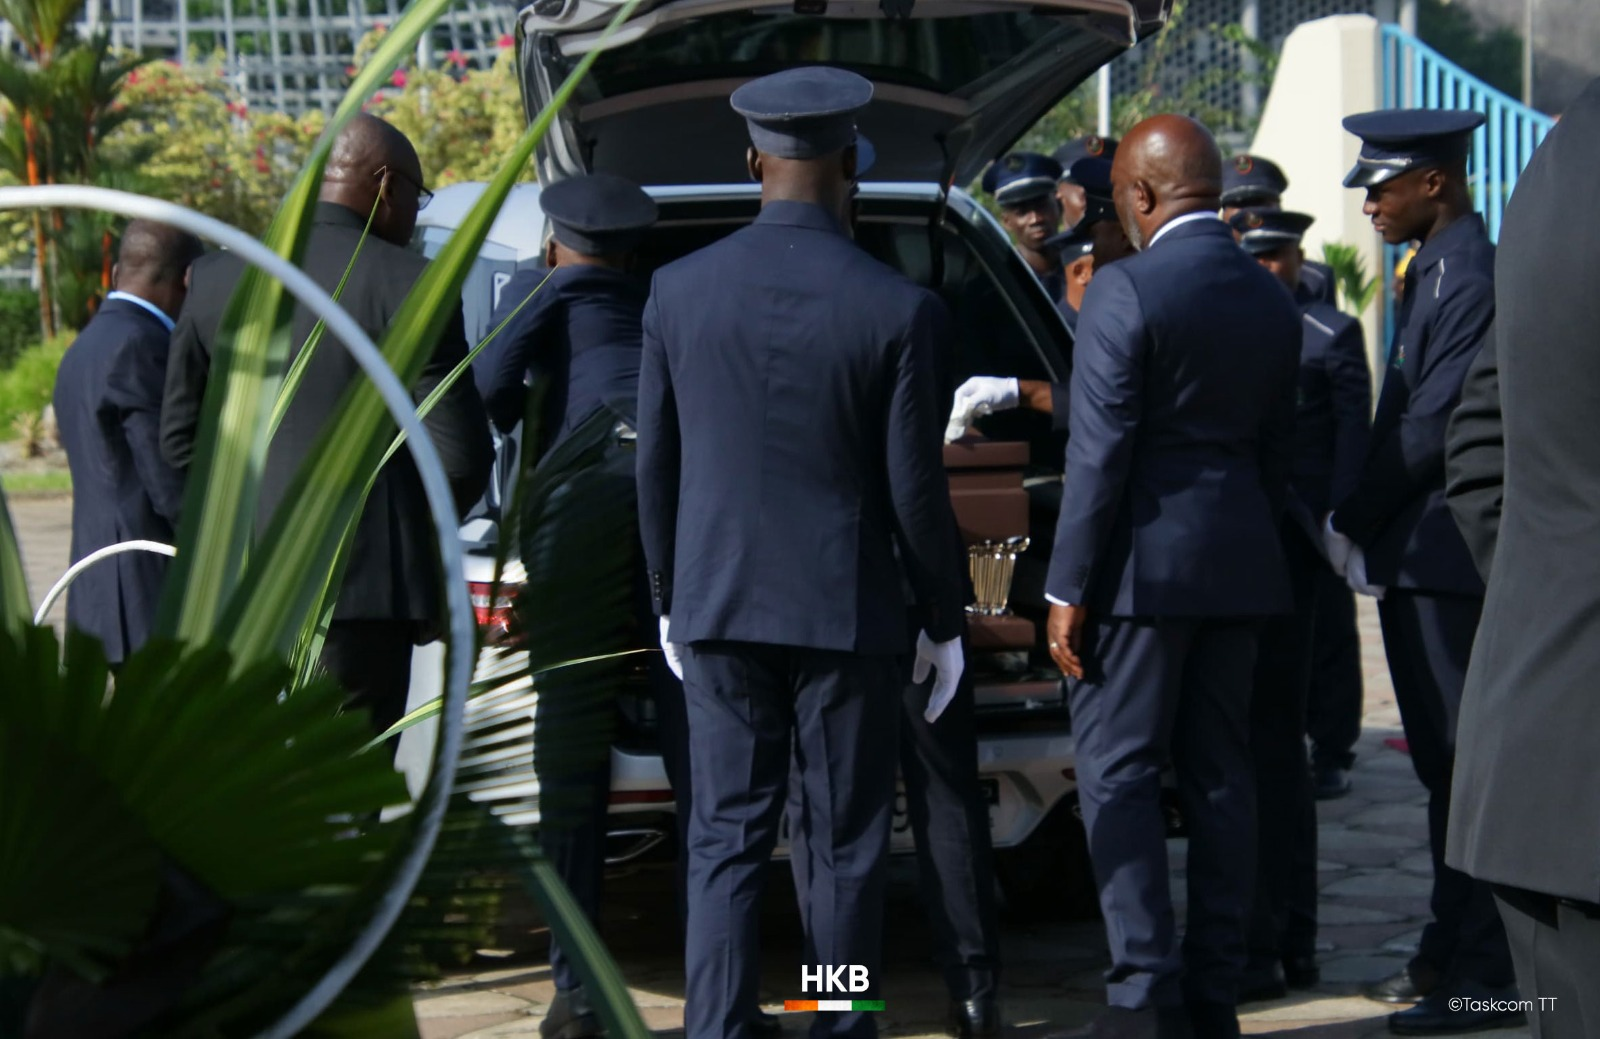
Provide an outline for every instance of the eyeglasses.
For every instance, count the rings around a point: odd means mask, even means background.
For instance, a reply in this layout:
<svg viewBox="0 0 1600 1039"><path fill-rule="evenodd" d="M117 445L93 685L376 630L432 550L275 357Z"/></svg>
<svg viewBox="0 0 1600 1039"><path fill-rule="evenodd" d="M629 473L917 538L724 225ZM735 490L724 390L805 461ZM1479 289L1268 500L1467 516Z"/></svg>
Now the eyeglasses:
<svg viewBox="0 0 1600 1039"><path fill-rule="evenodd" d="M386 164L375 171L374 175L381 178L391 174L397 175L412 185L416 189L418 200L417 207L419 211L425 209L435 196L433 192L401 170Z"/></svg>

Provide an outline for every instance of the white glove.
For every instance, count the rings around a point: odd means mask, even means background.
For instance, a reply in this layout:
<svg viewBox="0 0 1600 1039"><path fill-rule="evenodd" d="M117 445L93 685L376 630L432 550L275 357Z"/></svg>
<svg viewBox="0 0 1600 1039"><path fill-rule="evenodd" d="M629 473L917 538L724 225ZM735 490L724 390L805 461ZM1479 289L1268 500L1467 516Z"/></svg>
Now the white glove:
<svg viewBox="0 0 1600 1039"><path fill-rule="evenodd" d="M681 681L684 676L681 654L681 645L669 641L670 616L664 615L659 618L660 638L660 643L668 665L673 674Z"/></svg>
<svg viewBox="0 0 1600 1039"><path fill-rule="evenodd" d="M1386 591L1384 586L1373 585L1368 583L1364 552L1358 547L1353 547L1348 560L1347 582L1352 590L1358 594L1369 596L1381 601Z"/></svg>
<svg viewBox="0 0 1600 1039"><path fill-rule="evenodd" d="M1020 393L1018 379L976 376L967 380L956 390L951 414L945 435L946 442L952 442L962 436L975 418L995 412L1018 407Z"/></svg>
<svg viewBox="0 0 1600 1039"><path fill-rule="evenodd" d="M1323 530L1324 548L1329 562L1336 574L1346 578L1349 559L1355 546L1351 539L1335 530L1331 523L1332 512L1325 519Z"/></svg>
<svg viewBox="0 0 1600 1039"><path fill-rule="evenodd" d="M959 638L937 643L933 642L925 632L921 632L918 639L912 677L914 683L920 684L928 678L930 671L936 671L936 678L924 716L928 724L935 722L952 700L956 692L964 667L964 658Z"/></svg>

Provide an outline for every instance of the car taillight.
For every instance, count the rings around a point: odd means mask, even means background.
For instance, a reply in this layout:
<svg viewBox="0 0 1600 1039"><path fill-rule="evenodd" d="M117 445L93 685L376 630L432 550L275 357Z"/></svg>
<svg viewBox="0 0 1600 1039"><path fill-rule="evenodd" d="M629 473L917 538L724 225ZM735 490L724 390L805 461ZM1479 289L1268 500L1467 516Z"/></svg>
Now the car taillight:
<svg viewBox="0 0 1600 1039"><path fill-rule="evenodd" d="M477 625L484 631L484 641L487 646L505 643L510 635L515 587L502 585L498 596L492 596L494 588L490 582L468 582L469 596Z"/></svg>

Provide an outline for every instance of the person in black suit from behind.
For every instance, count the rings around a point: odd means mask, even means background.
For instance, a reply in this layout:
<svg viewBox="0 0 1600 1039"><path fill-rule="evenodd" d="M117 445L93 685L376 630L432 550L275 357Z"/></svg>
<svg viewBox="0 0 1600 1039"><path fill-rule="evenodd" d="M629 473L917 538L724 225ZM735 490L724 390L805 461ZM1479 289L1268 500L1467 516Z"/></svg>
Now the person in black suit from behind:
<svg viewBox="0 0 1600 1039"><path fill-rule="evenodd" d="M756 222L656 272L645 314L639 403L638 476L641 528L664 649L685 680L693 753L685 1027L688 1039L748 1039L755 1016L760 959L757 906L785 803L793 752L813 857L807 942L822 964L861 964L878 989L903 655L909 650L902 575L916 592L920 624L915 680L936 669L935 701L953 696L961 674L965 595L955 523L940 448L937 360L952 334L949 313L937 296L870 257L851 240L842 224L855 176L855 114L871 100L872 83L844 70L807 66L755 80L735 90L730 102L749 124L749 173L763 188ZM818 1013L810 1034L868 1038L877 1032L870 1012Z"/></svg>
<svg viewBox="0 0 1600 1039"><path fill-rule="evenodd" d="M142 539L171 545L182 500L183 476L164 461L159 450L159 421L163 382L174 317L184 304L190 264L204 251L199 239L171 227L137 219L124 230L112 276L115 288L65 354L58 371L52 402L74 482L72 562L108 545ZM167 567L167 557L141 551L122 554L89 567L74 583L68 597L67 625L101 639L109 663L119 665L149 637Z"/></svg>
<svg viewBox="0 0 1600 1039"><path fill-rule="evenodd" d="M433 524L410 453L401 450L382 469L362 510L322 656L322 663L381 732L404 714L413 644L436 637L442 623L443 600ZM415 151L403 134L378 118L363 113L342 129L330 154L302 263L308 275L331 294L360 246L339 302L374 341L382 336L427 261L407 248L420 207L430 198ZM161 425L161 450L170 465L186 470L190 466L213 354L229 344L219 333L224 313L245 266L231 254L213 253L194 265L188 301L176 327L167 373ZM321 342L268 450L261 485L257 522L264 527L360 369L331 335ZM492 445L482 402L471 379L459 379L424 420L447 471L458 507L464 512L484 493L492 463ZM459 303L412 393L422 401L466 355L465 333ZM291 352L298 352L317 322L309 309L296 307L291 328ZM371 233L362 238L370 214Z"/></svg>
<svg viewBox="0 0 1600 1039"><path fill-rule="evenodd" d="M1321 979L1314 952L1317 930L1317 823L1313 789L1305 758L1307 696L1311 683L1317 578L1326 572L1349 595L1349 590L1323 559L1318 517L1350 491L1365 456L1370 408L1370 384L1361 325L1352 318L1320 301L1301 301L1302 329L1291 486L1291 506L1281 530L1295 602L1294 613L1270 619L1262 634L1251 714L1251 748L1255 765L1258 812L1257 882L1248 936L1249 956L1240 1002L1282 997L1288 988L1311 988ZM1249 208L1237 211L1229 221L1243 246L1292 293L1299 283L1302 237L1314 220L1308 214Z"/></svg>
<svg viewBox="0 0 1600 1039"><path fill-rule="evenodd" d="M1049 650L1069 681L1068 703L1076 745L1079 794L1111 950L1106 1013L1092 1034L1105 1037L1233 1037L1239 1034L1236 1006L1255 858L1255 799L1248 742L1251 693L1261 619L1292 608L1290 585L1278 533L1288 496L1302 320L1285 288L1240 248L1218 215L1222 162L1212 135L1191 119L1168 115L1147 120L1122 139L1112 171L1116 208L1138 255L1098 273L1085 299L1074 360L1063 501L1047 585ZM1187 934L1180 945L1170 894L1160 773L1172 761L1189 829Z"/></svg>
<svg viewBox="0 0 1600 1039"><path fill-rule="evenodd" d="M1368 997L1395 1004L1417 1004L1389 1017L1396 1034L1453 1034L1512 1023L1521 1014L1499 1008L1515 998L1514 971L1490 887L1447 865L1444 858L1457 720L1465 675L1478 625L1484 586L1444 501L1445 428L1494 313L1494 250L1481 217L1473 211L1467 168L1471 134L1485 119L1475 111L1389 110L1348 117L1344 127L1363 141L1360 156L1344 184L1366 189L1365 211L1388 243L1422 242L1405 275L1404 293L1362 472L1350 493L1324 521L1327 557L1355 589L1377 596L1385 651L1414 770L1428 793L1429 840L1434 863L1431 919L1424 929L1417 953L1402 971L1367 988Z"/></svg>
<svg viewBox="0 0 1600 1039"><path fill-rule="evenodd" d="M1600 264L1594 172L1600 165L1600 80L1594 80L1566 111L1521 175L1503 217L1495 266L1496 317L1493 329L1468 376L1460 407L1452 418L1446 451L1447 499L1488 588L1463 694L1446 859L1452 867L1494 885L1523 998L1533 1002L1533 1035L1542 1039L1577 1039L1600 1035L1600 776L1594 761L1594 733L1600 730L1600 704L1594 678L1600 659L1600 544L1594 521L1600 510L1600 454L1594 401L1600 390L1600 357L1593 348L1600 319Z"/></svg>

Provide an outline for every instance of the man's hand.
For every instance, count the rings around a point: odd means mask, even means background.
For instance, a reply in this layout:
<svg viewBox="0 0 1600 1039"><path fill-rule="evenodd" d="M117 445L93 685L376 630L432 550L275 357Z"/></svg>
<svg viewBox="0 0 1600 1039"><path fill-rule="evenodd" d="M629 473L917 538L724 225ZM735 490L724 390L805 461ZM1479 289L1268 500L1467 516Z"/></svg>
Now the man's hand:
<svg viewBox="0 0 1600 1039"><path fill-rule="evenodd" d="M670 641L669 637L670 625L670 616L664 615L659 618L660 638L660 643L668 665L673 674L682 682L684 675L681 657L681 645Z"/></svg>
<svg viewBox="0 0 1600 1039"><path fill-rule="evenodd" d="M1351 539L1335 530L1332 524L1332 512L1325 517L1323 528L1324 549L1328 560L1334 571L1341 577L1347 577L1348 564L1352 551L1355 547Z"/></svg>
<svg viewBox="0 0 1600 1039"><path fill-rule="evenodd" d="M1047 637L1051 657L1066 676L1081 680L1085 674L1081 656L1082 633L1088 614L1086 606L1051 604L1047 624Z"/></svg>
<svg viewBox="0 0 1600 1039"><path fill-rule="evenodd" d="M1368 580L1364 554L1360 547L1353 547L1349 557L1346 577L1349 587L1358 594L1369 596L1381 601L1386 591L1386 587L1370 584Z"/></svg>
<svg viewBox="0 0 1600 1039"><path fill-rule="evenodd" d="M976 417L1017 407L1019 400L1018 379L978 376L969 379L959 387L954 396L954 402L945 435L946 442L952 442L961 437Z"/></svg>
<svg viewBox="0 0 1600 1039"><path fill-rule="evenodd" d="M914 684L920 684L928 678L930 671L936 672L936 678L924 716L928 723L934 723L955 696L964 667L964 658L959 637L942 642L933 642L925 632L921 632L918 639L912 677Z"/></svg>

